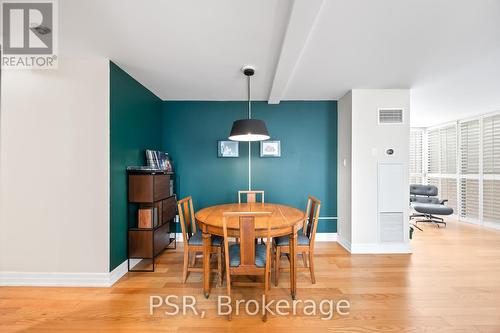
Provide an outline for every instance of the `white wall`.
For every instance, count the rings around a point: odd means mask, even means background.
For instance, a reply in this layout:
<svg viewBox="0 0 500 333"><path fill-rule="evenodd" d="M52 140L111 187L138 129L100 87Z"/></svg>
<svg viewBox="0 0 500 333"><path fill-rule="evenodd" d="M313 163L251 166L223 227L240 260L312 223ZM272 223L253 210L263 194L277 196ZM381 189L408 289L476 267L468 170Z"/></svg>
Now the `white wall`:
<svg viewBox="0 0 500 333"><path fill-rule="evenodd" d="M2 72L2 84L0 149L0 279L5 272L18 273L28 272L37 273L108 273L109 269L109 61L103 58L74 58L60 58L58 70L11 70Z"/></svg>
<svg viewBox="0 0 500 333"><path fill-rule="evenodd" d="M349 250L352 239L351 234L351 164L352 128L352 94L351 91L338 101L338 164L337 171L338 187L337 191L338 195L338 223L337 227L338 231L338 242Z"/></svg>
<svg viewBox="0 0 500 333"><path fill-rule="evenodd" d="M342 221L340 229L341 233L345 233L345 239L348 241L348 231L350 226L350 251L358 253L410 252L407 233L402 244L383 244L379 242L378 221L378 168L380 163L400 163L404 165L405 179L408 179L409 134L410 91L406 89L355 89L339 101L339 171L339 207L339 216ZM404 108L404 125L378 125L378 108L395 108ZM408 230L408 202L409 194L406 180L402 187L401 206L403 211L404 225L404 230ZM347 163L347 167L343 166L343 155L348 156L349 152L345 145L349 145L349 133L351 137L351 164ZM389 148L393 148L395 153L390 157L384 153ZM350 132L342 127L349 126L348 116L351 112L351 125ZM350 175L351 187L347 186ZM349 102L353 103L349 109Z"/></svg>

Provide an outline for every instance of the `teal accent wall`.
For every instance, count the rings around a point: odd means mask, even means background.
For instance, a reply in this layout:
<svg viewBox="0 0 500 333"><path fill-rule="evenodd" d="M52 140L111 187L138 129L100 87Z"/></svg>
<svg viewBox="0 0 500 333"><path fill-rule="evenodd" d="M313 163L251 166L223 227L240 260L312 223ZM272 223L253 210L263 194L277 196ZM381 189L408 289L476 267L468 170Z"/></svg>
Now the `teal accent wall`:
<svg viewBox="0 0 500 333"><path fill-rule="evenodd" d="M252 102L252 110L253 118L264 119L273 140L281 140L281 158L260 158L260 146L258 142L252 143L252 159L253 189L266 190L266 202L282 203L305 210L308 193L322 200L321 217L337 217L337 101L284 101L277 105L270 105L266 102ZM162 149L168 152L173 159L176 176L176 192L179 198L192 194L196 210L212 205L237 201L237 191L248 187L248 143L240 142L240 158L217 158L217 141L227 139L234 120L246 117L247 102L187 101L163 101L163 123L162 127L163 139ZM336 232L337 228L336 220L320 220L318 232Z"/></svg>
<svg viewBox="0 0 500 333"><path fill-rule="evenodd" d="M127 259L127 189L126 166L145 165L144 149L162 149L162 122L162 100L138 82L114 63L110 61L110 267L110 271Z"/></svg>

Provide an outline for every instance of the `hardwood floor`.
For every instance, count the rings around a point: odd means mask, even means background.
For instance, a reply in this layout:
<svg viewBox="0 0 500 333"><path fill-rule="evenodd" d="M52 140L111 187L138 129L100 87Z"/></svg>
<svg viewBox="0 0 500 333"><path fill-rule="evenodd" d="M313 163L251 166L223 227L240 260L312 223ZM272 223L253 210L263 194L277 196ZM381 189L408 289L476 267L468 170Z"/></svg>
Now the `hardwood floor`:
<svg viewBox="0 0 500 333"><path fill-rule="evenodd" d="M416 230L412 243L414 250L413 255L351 255L336 243L317 243L315 258L317 283L312 285L306 272L298 272L298 299L347 299L351 305L350 315L346 316L335 314L333 320L321 320L320 316L310 317L304 315L283 317L269 316L268 322L262 322L260 316L234 315L231 323L216 314L216 295L225 295L225 287L218 288L212 279L212 296L207 300L202 296L201 273L192 273L185 285L180 282L182 277L182 246L161 256L155 273L129 273L111 288L62 288L0 287L0 332L63 332L74 331L97 332L218 332L227 331L250 332L306 332L310 331L365 332L500 332L500 232L462 223L449 223L446 229L422 223L423 232ZM204 319L191 314L172 316L163 315L166 308L160 308L149 315L149 295L171 295L196 295L198 310L207 312ZM282 273L279 287L271 287L270 298L290 300L288 289L288 273ZM234 287L234 296L248 299L260 297L262 290L257 288Z"/></svg>

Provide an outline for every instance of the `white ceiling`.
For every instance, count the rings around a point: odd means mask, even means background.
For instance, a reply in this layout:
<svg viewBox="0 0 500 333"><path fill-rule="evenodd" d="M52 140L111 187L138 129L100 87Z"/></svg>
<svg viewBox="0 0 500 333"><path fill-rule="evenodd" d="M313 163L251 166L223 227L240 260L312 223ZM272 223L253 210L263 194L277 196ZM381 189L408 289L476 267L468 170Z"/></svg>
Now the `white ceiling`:
<svg viewBox="0 0 500 333"><path fill-rule="evenodd" d="M428 126L477 114L500 110L500 0L294 0L233 0L205 1L188 0L178 1L156 0L60 0L60 43L61 56L77 54L97 54L110 58L164 100L241 100L246 98L245 82L239 70L242 65L249 63L257 67L252 93L254 99L275 102L282 100L336 100L352 88L412 88L411 110L413 126Z"/></svg>

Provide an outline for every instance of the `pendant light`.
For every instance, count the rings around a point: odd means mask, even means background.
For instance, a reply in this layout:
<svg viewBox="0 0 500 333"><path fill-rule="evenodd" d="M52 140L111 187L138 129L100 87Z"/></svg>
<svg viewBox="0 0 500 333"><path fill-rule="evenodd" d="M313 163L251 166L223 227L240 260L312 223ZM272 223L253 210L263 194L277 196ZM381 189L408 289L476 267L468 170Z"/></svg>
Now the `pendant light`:
<svg viewBox="0 0 500 333"><path fill-rule="evenodd" d="M242 70L244 75L247 76L248 92L248 118L234 121L229 138L229 140L238 141L263 141L269 139L270 137L265 124L264 121L257 119L251 119L251 92L250 81L256 70L251 66L246 66L242 68Z"/></svg>

